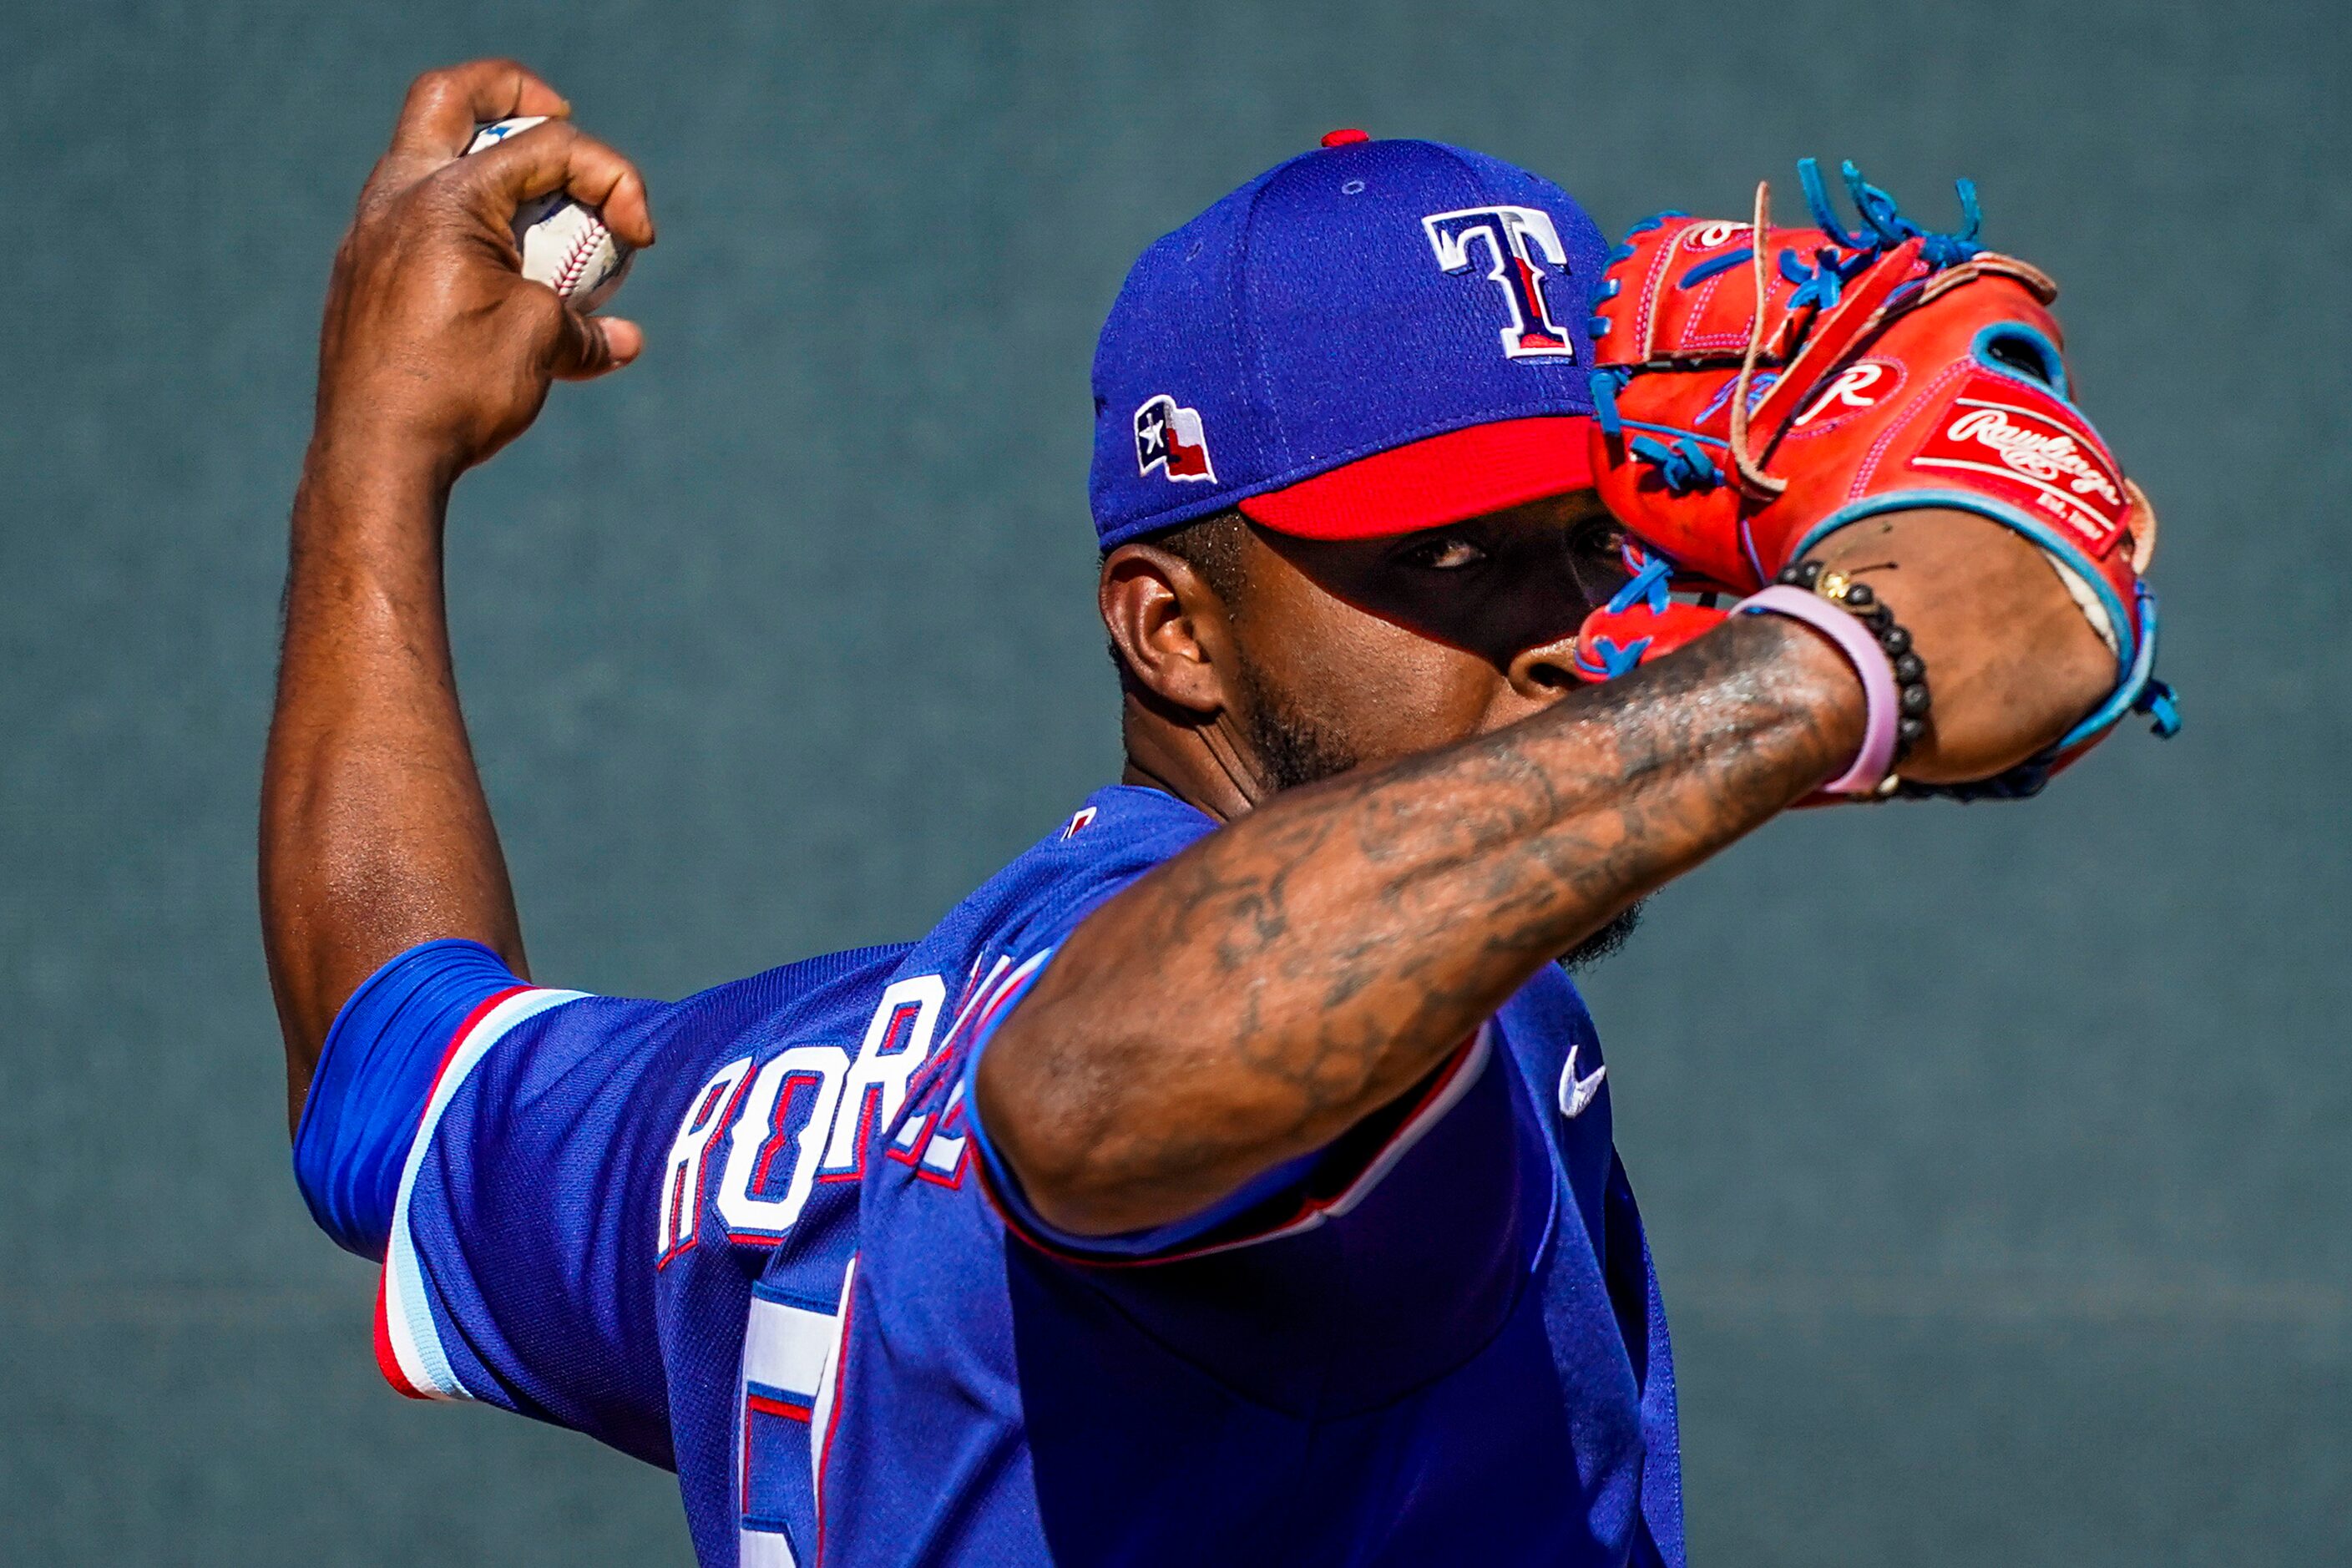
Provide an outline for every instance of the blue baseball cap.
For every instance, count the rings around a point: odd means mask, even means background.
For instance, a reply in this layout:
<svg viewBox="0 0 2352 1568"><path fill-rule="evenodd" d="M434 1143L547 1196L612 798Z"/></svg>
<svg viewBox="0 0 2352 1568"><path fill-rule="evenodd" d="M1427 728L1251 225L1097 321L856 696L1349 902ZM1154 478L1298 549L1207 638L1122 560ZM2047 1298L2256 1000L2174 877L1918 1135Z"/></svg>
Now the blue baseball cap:
<svg viewBox="0 0 2352 1568"><path fill-rule="evenodd" d="M1103 549L1233 507L1274 531L1327 540L1407 533L1590 485L1589 299L1606 264L1607 247L1590 216L1556 184L1497 159L1443 144L1343 131L1252 181L1150 247L1131 270L1099 338L1093 373L1097 427L1089 499Z"/></svg>

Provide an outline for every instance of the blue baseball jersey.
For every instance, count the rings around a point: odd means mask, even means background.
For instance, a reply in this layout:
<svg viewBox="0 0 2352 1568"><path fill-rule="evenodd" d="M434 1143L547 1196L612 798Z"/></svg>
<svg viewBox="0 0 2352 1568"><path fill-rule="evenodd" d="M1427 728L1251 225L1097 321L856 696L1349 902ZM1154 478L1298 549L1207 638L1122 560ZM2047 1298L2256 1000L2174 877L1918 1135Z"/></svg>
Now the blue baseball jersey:
<svg viewBox="0 0 2352 1568"><path fill-rule="evenodd" d="M342 1245L383 1259L375 1343L387 1379L417 1397L482 1401L576 1429L677 1474L699 1562L716 1565L1359 1563L1682 1563L1675 1383L1663 1310L1632 1194L1612 1142L1606 1075L1593 1026L1567 975L1549 965L1397 1104L1184 1223L1108 1239L1061 1236L1031 1211L974 1111L971 1073L997 1027L1090 910L1213 828L1211 819L1160 791L1110 787L955 909L920 942L824 956L666 1005L524 985L475 943L429 942L379 970L338 1016L297 1140L297 1172L315 1214ZM1184 997L1142 998L1173 1032L1189 1027Z"/></svg>

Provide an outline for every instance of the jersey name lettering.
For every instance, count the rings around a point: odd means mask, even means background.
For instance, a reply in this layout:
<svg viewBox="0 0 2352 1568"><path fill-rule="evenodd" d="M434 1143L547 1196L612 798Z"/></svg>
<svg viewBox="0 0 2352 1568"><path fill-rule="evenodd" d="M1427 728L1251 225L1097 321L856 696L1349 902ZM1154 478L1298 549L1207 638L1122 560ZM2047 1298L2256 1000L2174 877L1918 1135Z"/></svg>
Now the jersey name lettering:
<svg viewBox="0 0 2352 1568"><path fill-rule="evenodd" d="M839 1100L849 1058L840 1047L818 1044L792 1047L759 1068L730 1133L726 1167L721 1175L717 1205L732 1241L772 1246L798 1217L813 1184L815 1166ZM776 1164L796 1119L801 1127L786 1187L782 1196L769 1196Z"/></svg>
<svg viewBox="0 0 2352 1568"><path fill-rule="evenodd" d="M703 1195L705 1158L710 1143L727 1121L752 1064L747 1056L723 1066L689 1104L664 1168L656 1268L664 1266L694 1245Z"/></svg>
<svg viewBox="0 0 2352 1568"><path fill-rule="evenodd" d="M825 1180L855 1180L862 1173L865 1148L876 1128L894 1118L904 1104L909 1079L928 1056L946 996L942 976L919 975L894 983L886 990L869 1025L834 1120L819 1176Z"/></svg>
<svg viewBox="0 0 2352 1568"><path fill-rule="evenodd" d="M793 1046L755 1068L752 1058L738 1058L718 1070L689 1102L663 1169L658 1220L657 1268L696 1245L709 1167L724 1154L713 1201L730 1243L774 1247L799 1218L816 1181L856 1181L863 1173L865 1148L876 1131L896 1117L905 1103L909 1081L931 1053L947 992L936 974L899 979L884 991L855 1057L836 1044L810 1043Z"/></svg>

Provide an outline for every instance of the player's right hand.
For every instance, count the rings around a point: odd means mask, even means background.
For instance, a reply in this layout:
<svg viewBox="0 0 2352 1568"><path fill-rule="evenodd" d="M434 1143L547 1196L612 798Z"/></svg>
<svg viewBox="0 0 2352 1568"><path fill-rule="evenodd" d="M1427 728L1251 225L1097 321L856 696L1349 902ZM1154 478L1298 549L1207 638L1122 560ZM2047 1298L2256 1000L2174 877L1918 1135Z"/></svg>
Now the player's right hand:
<svg viewBox="0 0 2352 1568"><path fill-rule="evenodd" d="M631 163L568 122L569 105L548 85L512 60L484 60L425 73L412 83L389 149L368 180L334 262L322 329L317 441L394 450L428 464L444 481L488 458L531 424L555 379L592 378L631 362L642 349L642 332L627 320L585 316L566 307L551 289L522 278L510 224L520 203L560 190L595 208L616 237L637 247L656 242L642 177ZM463 156L478 123L533 114L548 121L471 157Z"/></svg>

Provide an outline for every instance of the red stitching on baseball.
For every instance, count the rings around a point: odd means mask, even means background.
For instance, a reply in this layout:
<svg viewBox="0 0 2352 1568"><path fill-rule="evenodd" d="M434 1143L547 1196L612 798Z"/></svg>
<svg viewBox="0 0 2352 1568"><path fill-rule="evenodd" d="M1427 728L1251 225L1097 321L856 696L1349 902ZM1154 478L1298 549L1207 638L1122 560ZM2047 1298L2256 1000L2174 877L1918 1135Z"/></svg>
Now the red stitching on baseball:
<svg viewBox="0 0 2352 1568"><path fill-rule="evenodd" d="M591 218L587 226L575 240L557 271L553 285L560 297L568 297L576 288L597 245L608 237L608 230L598 221Z"/></svg>

